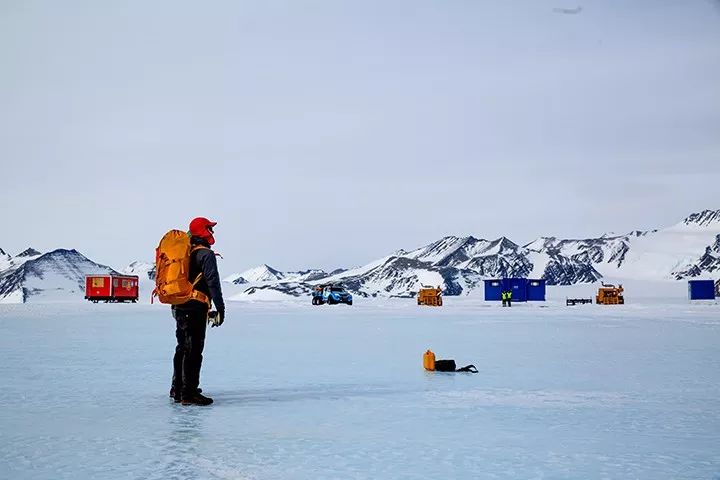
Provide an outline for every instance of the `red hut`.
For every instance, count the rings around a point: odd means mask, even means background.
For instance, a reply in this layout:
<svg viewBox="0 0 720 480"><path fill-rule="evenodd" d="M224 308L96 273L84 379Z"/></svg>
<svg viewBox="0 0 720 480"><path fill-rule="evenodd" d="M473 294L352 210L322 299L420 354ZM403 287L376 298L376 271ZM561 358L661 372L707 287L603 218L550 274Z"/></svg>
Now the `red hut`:
<svg viewBox="0 0 720 480"><path fill-rule="evenodd" d="M102 301L106 303L111 302L137 302L139 295L138 276L128 275L104 275L86 275L86 290L85 299L89 300L95 303Z"/></svg>

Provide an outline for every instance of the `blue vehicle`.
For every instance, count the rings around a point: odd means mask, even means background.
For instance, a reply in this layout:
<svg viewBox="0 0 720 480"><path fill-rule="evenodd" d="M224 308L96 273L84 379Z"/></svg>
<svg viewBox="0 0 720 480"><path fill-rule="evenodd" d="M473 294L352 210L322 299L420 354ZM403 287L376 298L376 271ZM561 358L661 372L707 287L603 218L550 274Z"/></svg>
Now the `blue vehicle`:
<svg viewBox="0 0 720 480"><path fill-rule="evenodd" d="M352 295L343 288L339 286L331 285L323 285L316 287L312 294L312 305L320 305L327 304L332 305L342 303L349 305L352 305L353 301Z"/></svg>

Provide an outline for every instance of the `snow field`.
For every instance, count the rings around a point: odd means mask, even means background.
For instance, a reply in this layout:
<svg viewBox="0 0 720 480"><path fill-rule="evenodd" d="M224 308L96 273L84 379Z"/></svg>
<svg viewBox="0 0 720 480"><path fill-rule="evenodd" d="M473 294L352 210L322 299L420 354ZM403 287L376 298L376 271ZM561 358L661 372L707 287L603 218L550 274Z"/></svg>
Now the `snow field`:
<svg viewBox="0 0 720 480"><path fill-rule="evenodd" d="M201 386L217 401L212 407L181 407L168 399L175 326L166 306L140 305L0 305L0 375L6 383L0 391L0 478L52 479L79 478L322 479L509 478L717 478L720 473L720 307L712 303L638 303L615 307L589 306L570 308L551 302L503 309L495 304L450 298L444 308L419 308L410 300L363 301L352 307L317 307L301 303L230 303L226 325L208 330ZM459 365L476 364L478 375L427 373L421 369L423 351L431 347L439 358L454 358Z"/></svg>

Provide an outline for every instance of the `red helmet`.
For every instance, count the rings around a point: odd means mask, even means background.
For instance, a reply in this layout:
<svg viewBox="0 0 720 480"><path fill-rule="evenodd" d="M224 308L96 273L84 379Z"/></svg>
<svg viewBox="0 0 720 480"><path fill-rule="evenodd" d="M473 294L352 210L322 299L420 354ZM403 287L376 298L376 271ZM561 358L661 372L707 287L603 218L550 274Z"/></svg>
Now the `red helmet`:
<svg viewBox="0 0 720 480"><path fill-rule="evenodd" d="M202 217L197 217L191 221L189 227L189 231L192 236L195 236L206 240L209 245L213 245L215 242L213 235L213 227L218 224L216 222L212 222L206 218Z"/></svg>

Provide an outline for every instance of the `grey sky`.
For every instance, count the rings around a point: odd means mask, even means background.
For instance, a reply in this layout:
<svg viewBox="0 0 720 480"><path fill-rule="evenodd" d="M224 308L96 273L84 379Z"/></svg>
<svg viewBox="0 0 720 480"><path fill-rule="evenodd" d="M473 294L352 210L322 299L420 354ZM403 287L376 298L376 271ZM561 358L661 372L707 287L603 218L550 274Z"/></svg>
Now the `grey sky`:
<svg viewBox="0 0 720 480"><path fill-rule="evenodd" d="M224 254L224 274L265 262L282 269L349 266L363 263L400 248L412 248L446 235L506 236L527 243L539 235L580 236L668 225L696 210L720 206L720 7L707 0L509 1L389 1L125 2L0 0L0 247L15 253L29 245L42 249L75 247L94 260L120 267L135 259L151 260L159 237L170 227L185 228L190 218L201 214L217 220L217 249ZM584 6L579 15L554 14L553 8Z"/></svg>

